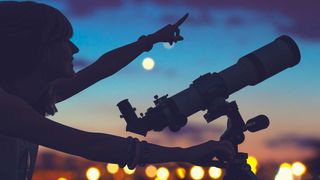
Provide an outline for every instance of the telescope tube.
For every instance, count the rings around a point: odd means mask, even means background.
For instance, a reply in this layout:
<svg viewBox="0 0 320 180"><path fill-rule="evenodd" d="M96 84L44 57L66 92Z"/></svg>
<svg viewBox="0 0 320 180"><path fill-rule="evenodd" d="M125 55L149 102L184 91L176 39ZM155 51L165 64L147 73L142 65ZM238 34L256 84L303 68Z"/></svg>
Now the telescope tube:
<svg viewBox="0 0 320 180"><path fill-rule="evenodd" d="M283 35L272 42L245 56L239 59L236 64L220 72L219 73L225 84L229 95L243 88L248 85L253 86L278 73L290 67L297 65L300 61L300 52L298 47L294 40L288 36Z"/></svg>
<svg viewBox="0 0 320 180"><path fill-rule="evenodd" d="M181 114L183 114L187 117L199 111L208 108L209 103L216 98L223 97L225 98L237 91L247 86L253 86L278 73L286 69L297 65L300 61L300 52L298 46L290 36L283 35L266 45L239 59L237 63L218 73L206 74L196 80L186 89L171 97L178 108Z"/></svg>

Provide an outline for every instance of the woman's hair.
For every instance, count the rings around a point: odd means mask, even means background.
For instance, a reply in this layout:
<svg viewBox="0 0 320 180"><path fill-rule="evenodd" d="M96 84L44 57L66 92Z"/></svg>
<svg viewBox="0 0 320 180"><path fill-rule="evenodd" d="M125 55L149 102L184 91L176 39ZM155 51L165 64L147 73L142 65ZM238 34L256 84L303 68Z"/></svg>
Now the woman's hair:
<svg viewBox="0 0 320 180"><path fill-rule="evenodd" d="M32 2L24 2L7 1L3 2L0 2L0 86L12 82L30 74L41 62L43 58L43 54L46 48L50 43L71 38L73 32L71 24L63 14L59 10L44 4Z"/></svg>

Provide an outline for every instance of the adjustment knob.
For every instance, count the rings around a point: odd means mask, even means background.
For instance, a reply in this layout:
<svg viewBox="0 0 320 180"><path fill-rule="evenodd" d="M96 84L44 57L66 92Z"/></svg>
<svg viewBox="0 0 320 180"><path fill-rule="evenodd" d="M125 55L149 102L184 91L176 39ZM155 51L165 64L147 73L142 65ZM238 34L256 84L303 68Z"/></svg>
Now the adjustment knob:
<svg viewBox="0 0 320 180"><path fill-rule="evenodd" d="M267 128L269 125L269 120L267 116L263 115L259 115L259 116L253 118L247 121L246 125L246 129L250 131L250 132L254 132Z"/></svg>

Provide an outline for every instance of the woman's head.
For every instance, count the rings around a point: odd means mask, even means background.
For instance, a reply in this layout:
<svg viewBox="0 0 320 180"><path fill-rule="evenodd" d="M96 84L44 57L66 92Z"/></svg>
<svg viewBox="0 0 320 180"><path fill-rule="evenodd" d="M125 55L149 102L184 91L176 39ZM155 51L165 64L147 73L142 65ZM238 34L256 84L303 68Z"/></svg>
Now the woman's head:
<svg viewBox="0 0 320 180"><path fill-rule="evenodd" d="M3 82L10 82L15 81L27 76L37 69L42 68L43 71L47 71L48 80L50 80L61 77L73 76L72 61L72 55L78 52L78 48L69 40L73 33L72 27L70 23L62 13L56 9L47 5L33 2L0 2L0 80Z"/></svg>

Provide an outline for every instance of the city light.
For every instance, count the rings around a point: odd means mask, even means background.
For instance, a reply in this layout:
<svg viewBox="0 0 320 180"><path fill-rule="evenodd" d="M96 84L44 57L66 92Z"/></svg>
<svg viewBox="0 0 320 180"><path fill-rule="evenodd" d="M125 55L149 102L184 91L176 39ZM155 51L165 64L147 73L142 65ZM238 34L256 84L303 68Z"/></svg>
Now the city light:
<svg viewBox="0 0 320 180"><path fill-rule="evenodd" d="M186 175L186 170L184 168L180 167L179 166L176 170L177 175L180 179L184 179Z"/></svg>
<svg viewBox="0 0 320 180"><path fill-rule="evenodd" d="M142 63L142 65L145 70L152 70L154 67L155 63L153 59L149 57L148 57L144 59Z"/></svg>
<svg viewBox="0 0 320 180"><path fill-rule="evenodd" d="M100 177L100 173L99 169L98 169L94 167L90 167L87 171L86 173L86 177L90 180L98 180Z"/></svg>
<svg viewBox="0 0 320 180"><path fill-rule="evenodd" d="M247 160L247 162L250 166L251 168L251 170L255 175L257 171L257 168L258 162L256 158L252 156L249 156Z"/></svg>
<svg viewBox="0 0 320 180"><path fill-rule="evenodd" d="M107 167L107 171L111 174L116 174L118 172L119 168L118 164L116 164L108 163L106 169Z"/></svg>
<svg viewBox="0 0 320 180"><path fill-rule="evenodd" d="M276 176L275 175L275 180L293 180L293 175L291 169L291 165L287 163L282 163L280 166L279 170Z"/></svg>
<svg viewBox="0 0 320 180"><path fill-rule="evenodd" d="M157 168L155 166L151 165L149 165L145 170L146 176L150 178L154 178L157 174Z"/></svg>
<svg viewBox="0 0 320 180"><path fill-rule="evenodd" d="M168 179L168 178L170 174L168 169L164 167L160 167L157 171L157 178L161 180L165 180Z"/></svg>
<svg viewBox="0 0 320 180"><path fill-rule="evenodd" d="M214 167L210 167L209 170L209 176L214 179L216 179L220 178L222 174L222 170L220 168Z"/></svg>
<svg viewBox="0 0 320 180"><path fill-rule="evenodd" d="M134 173L135 171L135 169L131 170L130 170L126 165L123 169L126 174L130 175Z"/></svg>
<svg viewBox="0 0 320 180"><path fill-rule="evenodd" d="M282 163L280 166L280 168L287 168L291 169L291 164L284 162L286 163Z"/></svg>
<svg viewBox="0 0 320 180"><path fill-rule="evenodd" d="M302 176L306 171L306 166L300 162L294 162L292 165L291 169L293 174L296 176Z"/></svg>
<svg viewBox="0 0 320 180"><path fill-rule="evenodd" d="M61 177L56 180L68 180L66 178L62 177Z"/></svg>
<svg viewBox="0 0 320 180"><path fill-rule="evenodd" d="M204 176L204 171L202 167L198 166L195 166L191 168L190 173L191 177L196 180L199 180L203 178Z"/></svg>

